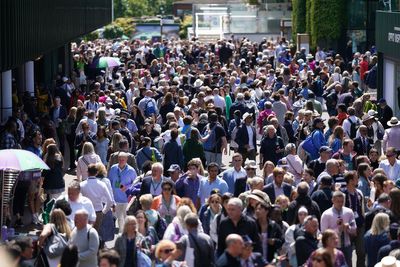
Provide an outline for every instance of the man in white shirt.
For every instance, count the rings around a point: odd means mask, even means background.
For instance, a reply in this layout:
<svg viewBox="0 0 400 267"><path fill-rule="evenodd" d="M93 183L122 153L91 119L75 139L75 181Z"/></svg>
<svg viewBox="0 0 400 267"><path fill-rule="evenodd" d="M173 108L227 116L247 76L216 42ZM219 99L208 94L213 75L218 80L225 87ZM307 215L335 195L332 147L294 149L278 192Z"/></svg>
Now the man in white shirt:
<svg viewBox="0 0 400 267"><path fill-rule="evenodd" d="M400 160L397 160L397 156L396 149L393 147L389 147L386 151L386 157L387 159L381 161L378 168L382 168L386 174L388 178L394 181L395 181L399 178L400 174Z"/></svg>
<svg viewBox="0 0 400 267"><path fill-rule="evenodd" d="M349 107L348 110L349 117L343 121L343 129L347 137L351 138L352 139L356 137L355 134L353 137L351 131L351 126L353 122L356 126L358 126L362 124L360 119L355 116L355 109L351 107Z"/></svg>
<svg viewBox="0 0 400 267"><path fill-rule="evenodd" d="M75 180L70 183L68 187L67 196L63 195L58 199L66 199L67 201L70 205L72 211L70 215L68 216L69 220L74 221L74 218L77 211L83 209L89 214L89 222L90 224L94 224L96 220L96 213L91 200L80 193L81 188L80 187L80 183Z"/></svg>
<svg viewBox="0 0 400 267"><path fill-rule="evenodd" d="M98 102L96 100L96 94L94 93L92 93L89 100L85 102L84 106L86 109L87 110L94 110L92 111L97 112L100 106Z"/></svg>
<svg viewBox="0 0 400 267"><path fill-rule="evenodd" d="M82 128L82 124L85 120L88 123L90 131L91 132L95 134L97 133L97 125L95 111L91 110L89 110L87 117L82 119L79 123L76 129L76 133L77 135L83 132Z"/></svg>
<svg viewBox="0 0 400 267"><path fill-rule="evenodd" d="M219 90L220 89L216 88L214 89L213 90L213 100L215 107L217 107L221 108L224 113L225 110L225 105L226 107L225 100L222 96L219 95Z"/></svg>
<svg viewBox="0 0 400 267"><path fill-rule="evenodd" d="M90 199L93 204L96 215L96 220L93 226L99 232L103 217L111 208L114 204L114 202L106 185L106 184L99 180L96 176L98 172L98 168L97 168L96 164L89 164L88 169L88 179L82 182L80 186L81 186L81 191L82 195Z"/></svg>

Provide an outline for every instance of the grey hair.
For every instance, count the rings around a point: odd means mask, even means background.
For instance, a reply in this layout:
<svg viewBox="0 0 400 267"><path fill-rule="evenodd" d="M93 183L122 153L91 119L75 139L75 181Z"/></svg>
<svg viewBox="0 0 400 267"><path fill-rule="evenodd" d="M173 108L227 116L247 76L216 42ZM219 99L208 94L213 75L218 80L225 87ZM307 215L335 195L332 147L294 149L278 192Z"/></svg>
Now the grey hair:
<svg viewBox="0 0 400 267"><path fill-rule="evenodd" d="M238 207L242 210L243 208L243 203L240 199L235 197L236 198L232 198L228 201L228 205L232 205Z"/></svg>
<svg viewBox="0 0 400 267"><path fill-rule="evenodd" d="M296 149L296 145L293 143L288 143L285 147L285 154L288 155L292 153L290 152L294 149Z"/></svg>
<svg viewBox="0 0 400 267"><path fill-rule="evenodd" d="M75 180L74 180L68 185L68 189L74 189L80 191L80 185L79 181Z"/></svg>
<svg viewBox="0 0 400 267"><path fill-rule="evenodd" d="M236 234L229 234L227 237L225 243L226 241L226 246L228 247L232 244L238 241L243 241L243 239L240 235Z"/></svg>
<svg viewBox="0 0 400 267"><path fill-rule="evenodd" d="M335 159L328 159L326 163L326 169L327 169L332 166L335 165L339 164L337 163L339 162Z"/></svg>
<svg viewBox="0 0 400 267"><path fill-rule="evenodd" d="M178 219L182 222L184 222L185 216L191 213L192 212L190 208L191 207L189 207L185 205L180 207L177 210L177 215L176 215Z"/></svg>

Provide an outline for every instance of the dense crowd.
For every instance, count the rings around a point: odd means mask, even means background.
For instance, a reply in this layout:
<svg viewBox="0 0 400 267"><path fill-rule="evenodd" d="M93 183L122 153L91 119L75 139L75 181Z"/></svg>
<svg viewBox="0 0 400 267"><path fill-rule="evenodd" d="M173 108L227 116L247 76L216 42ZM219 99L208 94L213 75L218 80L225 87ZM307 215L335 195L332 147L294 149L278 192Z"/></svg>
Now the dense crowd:
<svg viewBox="0 0 400 267"><path fill-rule="evenodd" d="M400 150L400 123L384 99L376 99L377 56L373 52L337 54L318 48L312 56L301 46L297 51L284 38L256 43L243 38L205 44L195 40L164 40L160 43L98 40L71 44L74 66L71 77L56 76L52 88L37 88L34 96L13 94L14 110L1 132L1 149L26 149L41 157L51 169L40 172L24 172L19 175L12 204L6 212L8 226L23 227L26 201L32 216L32 223L43 229L37 242L36 266L86 267L179 266L199 267L208 266L336 266L392 266L400 256L400 162L397 158ZM19 237L2 246L20 266L27 266L32 254L32 239ZM66 185L64 179L65 172L76 175L76 179ZM106 57L117 65L105 67L98 62ZM224 160L229 155L231 162Z"/></svg>

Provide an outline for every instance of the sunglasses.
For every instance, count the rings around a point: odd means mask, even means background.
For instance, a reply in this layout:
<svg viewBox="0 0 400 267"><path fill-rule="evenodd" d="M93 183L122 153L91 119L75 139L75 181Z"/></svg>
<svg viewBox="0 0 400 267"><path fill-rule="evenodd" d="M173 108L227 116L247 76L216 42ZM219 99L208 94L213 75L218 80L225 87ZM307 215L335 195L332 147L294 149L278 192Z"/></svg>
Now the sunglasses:
<svg viewBox="0 0 400 267"><path fill-rule="evenodd" d="M165 187L161 189L164 191L170 191L173 189L170 187Z"/></svg>
<svg viewBox="0 0 400 267"><path fill-rule="evenodd" d="M162 253L168 254L172 252L173 251L175 250L171 248L170 249L166 249L159 251Z"/></svg>
<svg viewBox="0 0 400 267"><path fill-rule="evenodd" d="M386 157L394 157L396 155L394 154L390 154L386 155Z"/></svg>

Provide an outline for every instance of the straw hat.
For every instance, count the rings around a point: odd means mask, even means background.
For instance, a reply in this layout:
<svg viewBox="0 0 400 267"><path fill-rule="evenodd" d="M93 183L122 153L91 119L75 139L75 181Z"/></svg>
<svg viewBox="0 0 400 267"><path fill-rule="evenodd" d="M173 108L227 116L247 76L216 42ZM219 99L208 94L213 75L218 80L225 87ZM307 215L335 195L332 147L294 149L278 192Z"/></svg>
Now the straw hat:
<svg viewBox="0 0 400 267"><path fill-rule="evenodd" d="M388 123L387 121L387 125L391 127L395 126L400 125L400 121L396 118L398 117L392 117Z"/></svg>
<svg viewBox="0 0 400 267"><path fill-rule="evenodd" d="M378 263L374 266L377 267L400 267L400 261L396 260L396 258L392 256L387 256L383 258L382 258L381 262Z"/></svg>

